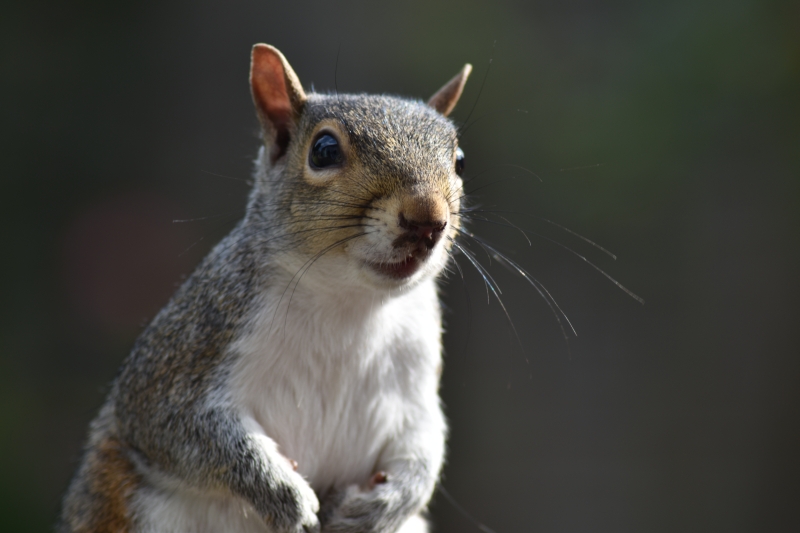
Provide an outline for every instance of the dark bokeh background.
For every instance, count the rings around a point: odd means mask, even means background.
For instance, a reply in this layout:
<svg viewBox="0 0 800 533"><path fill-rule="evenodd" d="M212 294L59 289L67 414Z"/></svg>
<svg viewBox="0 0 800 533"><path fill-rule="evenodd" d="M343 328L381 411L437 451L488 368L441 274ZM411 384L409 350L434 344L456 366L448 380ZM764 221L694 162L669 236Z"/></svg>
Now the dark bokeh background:
<svg viewBox="0 0 800 533"><path fill-rule="evenodd" d="M518 231L486 223L472 227L540 278L570 317L580 335L567 346L548 307L523 280L492 263L518 342L497 302L487 303L481 280L461 257L466 279L444 283L448 330L443 395L453 431L443 486L469 514L499 533L552 532L786 531L799 528L800 366L798 339L800 196L800 4L793 2L538 2L490 1L365 3L256 1L50 2L31 1L8 4L0 21L2 114L0 313L0 530L39 532L51 528L88 424L135 336L202 256L241 215L257 139L247 82L250 46L263 40L281 48L306 85L322 90L389 92L426 98L469 60L476 68L454 120L464 122L474 107L463 141L475 200L487 209L509 211L515 223L582 253L648 302L642 307L573 254L531 233L531 247ZM440 494L432 507L438 532L480 531ZM618 253L617 262L537 217L554 220Z"/></svg>

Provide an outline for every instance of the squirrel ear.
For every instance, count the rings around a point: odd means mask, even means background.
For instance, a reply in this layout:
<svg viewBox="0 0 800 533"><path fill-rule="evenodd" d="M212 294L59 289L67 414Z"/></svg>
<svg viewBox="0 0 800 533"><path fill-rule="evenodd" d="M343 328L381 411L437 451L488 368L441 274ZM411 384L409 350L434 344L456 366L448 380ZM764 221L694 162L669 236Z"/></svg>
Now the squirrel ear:
<svg viewBox="0 0 800 533"><path fill-rule="evenodd" d="M272 145L270 156L273 163L285 154L294 125L299 117L307 98L297 76L281 52L269 45L257 44L252 48L250 78L252 95L258 116L266 135L266 143Z"/></svg>
<svg viewBox="0 0 800 533"><path fill-rule="evenodd" d="M428 105L444 116L448 116L457 104L472 68L471 64L466 64L459 73L446 84L428 100Z"/></svg>

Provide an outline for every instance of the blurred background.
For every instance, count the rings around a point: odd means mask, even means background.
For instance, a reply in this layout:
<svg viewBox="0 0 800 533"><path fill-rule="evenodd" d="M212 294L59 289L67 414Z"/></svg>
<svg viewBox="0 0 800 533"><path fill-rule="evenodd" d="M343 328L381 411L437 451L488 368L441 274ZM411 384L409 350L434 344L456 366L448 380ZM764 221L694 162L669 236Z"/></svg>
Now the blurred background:
<svg viewBox="0 0 800 533"><path fill-rule="evenodd" d="M462 125L471 203L510 219L530 236L500 224L475 222L471 229L505 252L544 284L575 326L578 336L565 342L557 321L536 290L473 246L476 256L494 275L513 326L464 256L456 258L464 272L442 283L447 326L443 395L452 430L443 486L471 520L440 492L431 507L437 532L478 532L480 523L496 532L573 532L786 531L800 528L800 364L798 308L800 301L800 3L747 1L523 2L511 0L395 3L235 1L61 2L30 0L7 5L0 23L2 126L0 309L0 531L41 532L51 530L88 426L136 335L206 252L241 216L258 139L247 79L251 44L265 41L282 49L308 89L345 92L388 92L425 99L469 61L476 68L453 118ZM643 306L555 240L583 256L647 301ZM555 221L616 253L617 261L543 219Z"/></svg>

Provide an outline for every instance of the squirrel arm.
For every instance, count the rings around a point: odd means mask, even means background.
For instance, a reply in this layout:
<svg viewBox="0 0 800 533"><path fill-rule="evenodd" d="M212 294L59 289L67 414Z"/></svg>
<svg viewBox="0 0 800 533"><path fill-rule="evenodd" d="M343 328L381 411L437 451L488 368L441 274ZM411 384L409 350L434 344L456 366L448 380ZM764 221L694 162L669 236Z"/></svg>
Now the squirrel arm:
<svg viewBox="0 0 800 533"><path fill-rule="evenodd" d="M237 246L246 241L237 229L204 262L142 335L118 377L111 394L120 439L134 450L143 469L153 471L153 479L177 480L183 484L203 490L224 490L249 502L263 519L279 532L318 531L318 500L310 486L279 453L275 444L254 421L246 417L226 399L224 380L226 364L226 348L242 323L253 289L251 257ZM225 262L215 260L215 253L225 254Z"/></svg>
<svg viewBox="0 0 800 533"><path fill-rule="evenodd" d="M183 406L166 419L156 416L150 425L151 431L132 435L140 452L146 459L145 464L160 474L177 478L183 483L203 489L223 489L249 502L260 516L278 532L309 532L320 530L316 514L319 508L317 497L307 482L294 471L288 460L279 454L276 444L251 420L239 416L233 409L222 406L204 407L195 410L189 406ZM147 438L158 434L158 439Z"/></svg>
<svg viewBox="0 0 800 533"><path fill-rule="evenodd" d="M323 500L320 515L323 533L371 533L396 531L412 516L420 512L432 495L441 468L444 453L445 429L442 415L438 410L433 416L427 416L428 420L400 438L393 439L385 448L377 465L377 473L363 485L353 485L333 490Z"/></svg>

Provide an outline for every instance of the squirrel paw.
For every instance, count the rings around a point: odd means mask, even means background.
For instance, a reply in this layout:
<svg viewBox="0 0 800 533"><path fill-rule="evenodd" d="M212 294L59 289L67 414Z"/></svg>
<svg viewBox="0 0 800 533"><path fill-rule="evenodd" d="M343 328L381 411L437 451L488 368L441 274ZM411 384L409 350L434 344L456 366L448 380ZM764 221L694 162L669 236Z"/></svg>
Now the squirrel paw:
<svg viewBox="0 0 800 533"><path fill-rule="evenodd" d="M294 483L288 484L272 505L271 522L276 533L320 533L320 524L317 515L320 506L317 496L309 484L298 474L292 473L291 478Z"/></svg>
<svg viewBox="0 0 800 533"><path fill-rule="evenodd" d="M367 491L362 487L354 485L330 495L324 501L320 515L323 533L369 533L394 530L398 521L399 502L394 500L401 495L388 489L385 475L375 475L376 479L371 479Z"/></svg>

